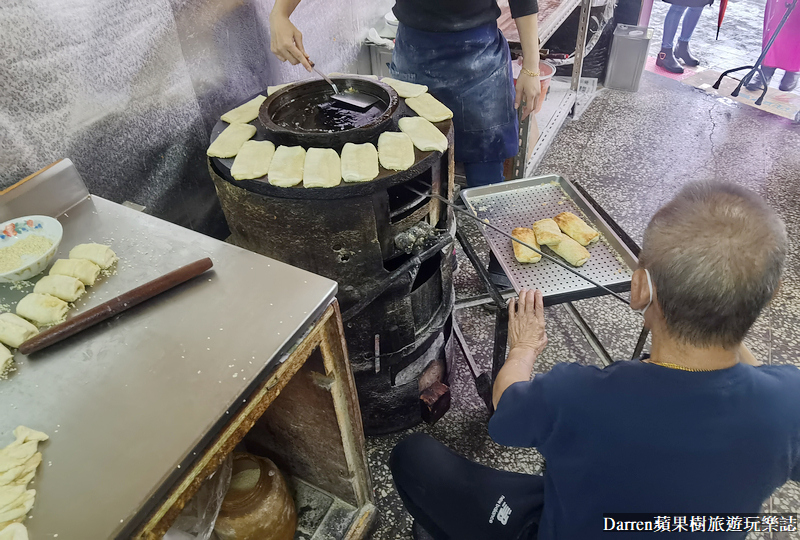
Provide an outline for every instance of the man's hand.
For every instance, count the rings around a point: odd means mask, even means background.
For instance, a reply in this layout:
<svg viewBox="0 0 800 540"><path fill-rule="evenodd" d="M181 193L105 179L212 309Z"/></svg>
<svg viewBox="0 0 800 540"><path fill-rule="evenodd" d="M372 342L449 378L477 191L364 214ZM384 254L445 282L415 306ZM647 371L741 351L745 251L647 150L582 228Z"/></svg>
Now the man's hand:
<svg viewBox="0 0 800 540"><path fill-rule="evenodd" d="M509 304L509 328L508 337L510 349L527 349L533 352L536 357L541 354L547 343L543 306L543 298L541 290L533 290L521 289L518 299L510 299Z"/></svg>
<svg viewBox="0 0 800 540"><path fill-rule="evenodd" d="M518 109L524 101L523 113L521 119L524 121L535 109L541 93L541 85L539 76L532 77L523 72L517 78L516 89L515 108ZM538 72L538 67L531 71Z"/></svg>
<svg viewBox="0 0 800 540"><path fill-rule="evenodd" d="M313 70L309 61L309 57L304 50L302 38L302 34L290 21L288 15L279 12L277 3L270 17L271 51L282 61L288 61L293 65L302 64L309 72Z"/></svg>
<svg viewBox="0 0 800 540"><path fill-rule="evenodd" d="M493 387L493 404L496 409L503 394L508 387L517 382L529 381L537 358L547 344L543 307L543 298L540 290L532 291L524 289L520 291L518 300L509 300L509 315L508 340L510 347L510 351L505 363L497 375Z"/></svg>

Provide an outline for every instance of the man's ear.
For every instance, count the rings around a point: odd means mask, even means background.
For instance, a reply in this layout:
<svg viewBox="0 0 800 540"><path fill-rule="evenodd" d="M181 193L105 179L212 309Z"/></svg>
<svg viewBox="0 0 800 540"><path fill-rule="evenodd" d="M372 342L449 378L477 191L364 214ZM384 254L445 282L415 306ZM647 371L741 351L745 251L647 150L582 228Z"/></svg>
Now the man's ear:
<svg viewBox="0 0 800 540"><path fill-rule="evenodd" d="M644 269L640 268L634 271L631 282L631 299L630 304L631 308L636 310L644 308L650 299L650 291L648 286L647 279Z"/></svg>

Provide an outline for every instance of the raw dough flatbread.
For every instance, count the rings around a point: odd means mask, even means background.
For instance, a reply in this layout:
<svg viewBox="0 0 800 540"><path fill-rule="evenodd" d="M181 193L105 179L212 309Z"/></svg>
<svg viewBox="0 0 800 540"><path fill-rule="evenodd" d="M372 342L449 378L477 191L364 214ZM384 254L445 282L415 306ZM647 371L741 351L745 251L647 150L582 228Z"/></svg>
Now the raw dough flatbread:
<svg viewBox="0 0 800 540"><path fill-rule="evenodd" d="M40 431L35 430L21 425L14 429L13 433L16 439L16 440L8 446L17 446L27 442L34 441L41 442L49 439L48 435Z"/></svg>
<svg viewBox="0 0 800 540"><path fill-rule="evenodd" d="M10 347L17 348L23 343L38 333L38 328L26 320L12 313L4 313L0 315L0 342ZM3 365L2 357L0 359L0 366ZM0 350L0 357L4 356ZM0 368L0 372L3 372L2 368Z"/></svg>
<svg viewBox="0 0 800 540"><path fill-rule="evenodd" d="M270 96L274 93L287 86L288 86L293 83L285 83L283 84L276 85L270 86L268 86L267 91L268 96Z"/></svg>
<svg viewBox="0 0 800 540"><path fill-rule="evenodd" d="M428 86L397 80L395 79L386 77L380 80L394 89L401 98L411 98L416 97L428 91Z"/></svg>
<svg viewBox="0 0 800 540"><path fill-rule="evenodd" d="M270 141L258 141L248 140L243 144L236 157L230 170L232 177L237 180L256 179L267 175L275 152L275 145Z"/></svg>
<svg viewBox="0 0 800 540"><path fill-rule="evenodd" d="M576 215L569 212L562 212L553 218L562 232L584 246L596 242L599 238L599 232L592 228Z"/></svg>
<svg viewBox="0 0 800 540"><path fill-rule="evenodd" d="M24 465L36 452L39 441L31 440L18 445L10 445L0 450L0 472L5 472Z"/></svg>
<svg viewBox="0 0 800 540"><path fill-rule="evenodd" d="M549 246L552 250L570 264L577 267L582 266L590 258L590 254L586 248L581 245L576 241L566 235L562 235L562 239L558 244Z"/></svg>
<svg viewBox="0 0 800 540"><path fill-rule="evenodd" d="M379 175L379 164L378 151L372 143L357 144L353 143L346 143L342 149L341 156L342 177L345 182L361 182L370 181Z"/></svg>
<svg viewBox="0 0 800 540"><path fill-rule="evenodd" d="M417 148L422 151L436 151L443 152L448 148L448 143L447 139L438 128L429 121L421 117L406 117L400 119L398 123L400 129L410 137Z"/></svg>
<svg viewBox="0 0 800 540"><path fill-rule="evenodd" d="M0 530L0 540L29 540L29 538L26 527L20 523L12 523Z"/></svg>
<svg viewBox="0 0 800 540"><path fill-rule="evenodd" d="M238 153L244 142L253 137L257 131L255 126L249 124L238 123L230 125L224 129L209 147L206 154L211 157L226 158L234 157Z"/></svg>
<svg viewBox="0 0 800 540"><path fill-rule="evenodd" d="M303 181L304 187L309 188L319 187L326 188L338 186L341 182L341 161L339 156L335 150L328 148L310 148L306 151L303 172Z"/></svg>
<svg viewBox="0 0 800 540"><path fill-rule="evenodd" d="M380 163L385 169L402 171L407 169L414 165L415 159L414 145L411 139L407 134L400 132L384 132L379 136L378 145L378 154Z"/></svg>
<svg viewBox="0 0 800 540"><path fill-rule="evenodd" d="M25 486L4 486L0 491L0 511L5 509L10 506L14 505L19 498L24 494L26 490Z"/></svg>
<svg viewBox="0 0 800 540"><path fill-rule="evenodd" d="M431 122L441 122L453 118L453 112L446 106L430 94L426 92L417 97L406 99L406 104L419 115Z"/></svg>
<svg viewBox="0 0 800 540"><path fill-rule="evenodd" d="M0 511L0 522L13 520L23 516L32 508L34 502L35 490L27 490L18 501L16 506L4 511Z"/></svg>
<svg viewBox="0 0 800 540"><path fill-rule="evenodd" d="M268 180L270 184L280 187L291 187L300 183L303 178L303 171L306 151L300 146L289 147L287 146L279 146L276 151L272 159L268 173Z"/></svg>
<svg viewBox="0 0 800 540"><path fill-rule="evenodd" d="M222 120L231 124L236 123L248 123L258 117L260 106L266 100L266 96L259 95L251 100L229 111L221 116L221 120Z"/></svg>
<svg viewBox="0 0 800 540"><path fill-rule="evenodd" d="M16 308L17 314L33 322L38 326L51 325L61 322L65 317L68 310L68 304L60 299L50 295L35 293L30 293L19 302Z"/></svg>
<svg viewBox="0 0 800 540"><path fill-rule="evenodd" d="M49 275L67 275L78 279L87 286L92 286L95 282L100 272L100 267L91 261L84 259L59 259L53 265L49 272Z"/></svg>
<svg viewBox="0 0 800 540"><path fill-rule="evenodd" d="M532 229L535 233L537 242L541 245L546 245L550 246L557 245L562 239L564 237L555 221L549 218L541 220L537 221L532 225Z"/></svg>
<svg viewBox="0 0 800 540"><path fill-rule="evenodd" d="M49 275L41 278L34 288L34 293L48 294L56 297L68 302L73 302L79 298L85 291L85 286L80 280L74 277L65 275ZM0 321L0 328L2 328L2 321ZM2 338L0 334L0 342Z"/></svg>
<svg viewBox="0 0 800 540"><path fill-rule="evenodd" d="M514 254L517 261L521 263L533 263L538 262L542 258L541 254L528 248L517 242L512 241ZM527 244L537 249L541 249L536 239L535 233L532 229L524 228L515 228L512 232L512 236Z"/></svg>
<svg viewBox="0 0 800 540"><path fill-rule="evenodd" d="M4 345L0 344L0 376L4 375L11 365L13 361L13 355Z"/></svg>
<svg viewBox="0 0 800 540"><path fill-rule="evenodd" d="M113 265L118 260L114 251L109 247L105 245L94 243L76 245L69 253L69 259L86 259L96 264L102 269L106 269Z"/></svg>

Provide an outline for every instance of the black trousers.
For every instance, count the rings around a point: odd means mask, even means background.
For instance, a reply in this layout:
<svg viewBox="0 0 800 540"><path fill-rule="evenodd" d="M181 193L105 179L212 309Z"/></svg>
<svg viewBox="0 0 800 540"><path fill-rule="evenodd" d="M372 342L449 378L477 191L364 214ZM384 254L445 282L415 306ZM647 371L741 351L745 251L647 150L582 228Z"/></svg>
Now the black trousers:
<svg viewBox="0 0 800 540"><path fill-rule="evenodd" d="M414 434L399 443L390 456L390 467L396 487L408 511L421 526L437 540L474 540L536 539L543 503L544 480L542 476L515 473L493 469L473 462L459 455L426 434Z"/></svg>

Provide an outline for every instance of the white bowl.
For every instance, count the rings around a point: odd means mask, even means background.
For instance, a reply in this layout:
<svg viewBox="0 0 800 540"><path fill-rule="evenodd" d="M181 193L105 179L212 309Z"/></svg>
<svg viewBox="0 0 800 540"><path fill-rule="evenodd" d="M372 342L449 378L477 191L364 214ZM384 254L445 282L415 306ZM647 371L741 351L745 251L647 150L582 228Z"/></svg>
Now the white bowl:
<svg viewBox="0 0 800 540"><path fill-rule="evenodd" d="M38 235L47 238L52 242L52 246L44 253L40 255L27 255L22 257L23 264L13 270L0 274L0 282L14 282L28 279L39 274L45 269L55 256L63 235L62 225L55 219L47 216L33 215L18 218L4 222L0 226L0 249L9 247L29 235Z"/></svg>

